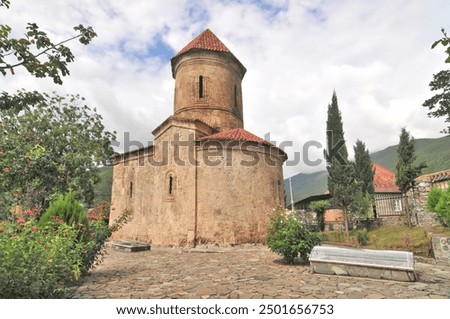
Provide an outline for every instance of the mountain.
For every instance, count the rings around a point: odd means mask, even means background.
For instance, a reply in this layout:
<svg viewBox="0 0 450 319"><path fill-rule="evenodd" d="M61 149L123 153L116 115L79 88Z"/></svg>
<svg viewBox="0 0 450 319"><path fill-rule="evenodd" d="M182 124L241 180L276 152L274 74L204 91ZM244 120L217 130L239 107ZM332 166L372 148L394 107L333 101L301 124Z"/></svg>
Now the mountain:
<svg viewBox="0 0 450 319"><path fill-rule="evenodd" d="M423 170L423 174L435 172L450 169L450 136L433 139L416 139L416 149L417 163L424 161L429 166ZM301 173L291 177L293 197L295 202L313 195L323 194L327 188L327 171L314 172L316 173L306 174ZM397 151L398 145L390 146L383 150L375 152L371 154L372 161L377 163L395 172L395 168L397 161ZM286 204L291 204L289 183L289 179L285 179Z"/></svg>
<svg viewBox="0 0 450 319"><path fill-rule="evenodd" d="M450 169L450 135L435 139L416 139L416 149L417 163L424 162L427 164L427 168L423 170L424 174ZM391 146L381 151L376 152L371 155L372 160L389 169L395 172L395 168L397 161L397 151L398 145Z"/></svg>
<svg viewBox="0 0 450 319"><path fill-rule="evenodd" d="M320 171L315 173L307 174L301 173L291 177L293 198L294 198L294 202L301 200L308 197L312 195L316 195L325 193L327 189L327 178L328 174L327 171ZM289 179L285 179L285 185L286 203L287 205L291 203L290 190L290 184Z"/></svg>

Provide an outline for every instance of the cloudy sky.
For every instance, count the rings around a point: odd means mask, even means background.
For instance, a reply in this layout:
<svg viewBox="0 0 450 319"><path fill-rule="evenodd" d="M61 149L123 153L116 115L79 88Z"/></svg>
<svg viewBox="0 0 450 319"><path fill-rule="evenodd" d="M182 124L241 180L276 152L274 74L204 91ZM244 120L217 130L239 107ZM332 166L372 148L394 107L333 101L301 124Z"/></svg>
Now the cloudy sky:
<svg viewBox="0 0 450 319"><path fill-rule="evenodd" d="M277 142L292 141L293 146L284 148L292 160L295 152L302 154L305 143L315 141L325 145L325 127L327 108L335 89L343 119L347 146L350 150L358 138L364 141L371 152L397 143L401 127L406 127L415 138L442 137L440 130L445 127L443 120L428 118L421 103L431 95L428 86L433 74L446 68L443 48L430 49L431 44L441 36L441 26L450 31L450 2L446 0L375 0L368 1L344 0L207 1L183 0L148 1L144 0L12 0L10 10L0 8L0 23L13 27L15 36L25 33L26 22L35 22L57 42L74 34L72 27L80 23L92 26L99 36L87 47L75 42L69 44L77 59L70 67L72 76L65 78L63 87L53 84L51 79L35 79L22 72L0 79L0 90L13 91L20 88L63 93L77 93L85 97L88 105L98 108L109 130L116 130L123 146L124 132L129 132L131 139L146 143L152 140L151 131L172 113L174 81L170 69L170 58L206 28L210 28L248 69L243 81L244 123L246 130L264 138L270 132L270 139ZM310 172L323 169L325 165L309 166L302 160L295 164L291 160L285 170L285 177L301 172ZM309 149L308 160L322 159L323 148L314 146Z"/></svg>

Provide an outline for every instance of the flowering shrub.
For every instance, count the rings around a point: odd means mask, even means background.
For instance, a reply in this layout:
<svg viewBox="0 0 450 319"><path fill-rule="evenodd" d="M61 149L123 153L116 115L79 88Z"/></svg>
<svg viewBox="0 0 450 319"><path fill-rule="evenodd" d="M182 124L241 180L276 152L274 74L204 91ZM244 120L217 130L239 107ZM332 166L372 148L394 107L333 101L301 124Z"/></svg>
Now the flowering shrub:
<svg viewBox="0 0 450 319"><path fill-rule="evenodd" d="M268 230L267 243L270 250L281 255L286 263L294 263L296 258L298 257L301 263L307 263L309 255L313 247L320 244L322 240L320 235L310 230L307 226L303 224L293 215L288 215L279 209L272 219Z"/></svg>
<svg viewBox="0 0 450 319"><path fill-rule="evenodd" d="M111 227L108 226L110 207L107 203L102 203L90 210L87 215L89 222L89 231L88 236L83 236L83 240L85 247L83 254L83 274L92 269L101 262L105 254L105 243L112 234L115 231L119 229L130 219L131 215L126 210L117 221L116 219Z"/></svg>
<svg viewBox="0 0 450 319"><path fill-rule="evenodd" d="M38 227L34 219L26 220L19 216L16 222L3 222L0 226L0 298L55 298L63 296L68 284L79 278L82 270L82 257L83 244L77 241L77 231L66 224L50 225L46 227Z"/></svg>
<svg viewBox="0 0 450 319"><path fill-rule="evenodd" d="M111 234L129 220L130 214L126 212L110 227L108 227L109 205L99 205L90 211L86 218L86 224L75 223L71 226L58 216L50 216L45 223L35 221L39 210L26 210L13 216L12 220L0 221L0 298L57 298L63 297L69 284L79 279L101 261L105 253L104 246Z"/></svg>

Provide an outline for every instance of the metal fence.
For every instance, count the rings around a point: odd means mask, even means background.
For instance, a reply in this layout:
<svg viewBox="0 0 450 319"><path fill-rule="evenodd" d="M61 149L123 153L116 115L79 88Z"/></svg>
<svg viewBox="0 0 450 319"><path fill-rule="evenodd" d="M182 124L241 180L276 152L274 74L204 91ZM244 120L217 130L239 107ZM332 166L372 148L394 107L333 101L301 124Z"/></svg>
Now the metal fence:
<svg viewBox="0 0 450 319"><path fill-rule="evenodd" d="M379 217L388 216L400 216L406 214L406 199L400 194L375 194L375 216Z"/></svg>

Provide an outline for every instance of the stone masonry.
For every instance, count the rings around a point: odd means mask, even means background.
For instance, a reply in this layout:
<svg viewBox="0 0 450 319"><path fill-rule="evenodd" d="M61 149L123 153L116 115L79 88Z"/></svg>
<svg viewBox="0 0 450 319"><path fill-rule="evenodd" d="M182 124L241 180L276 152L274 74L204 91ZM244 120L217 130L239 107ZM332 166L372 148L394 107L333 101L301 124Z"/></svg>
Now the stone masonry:
<svg viewBox="0 0 450 319"><path fill-rule="evenodd" d="M440 223L435 212L430 212L426 209L426 205L428 194L433 187L438 187L443 190L449 187L450 175L450 170L437 172L420 176L416 180L416 184L413 190L410 190L407 195L409 205L412 209L412 221L414 224L418 224L425 227L440 225Z"/></svg>
<svg viewBox="0 0 450 319"><path fill-rule="evenodd" d="M435 258L438 263L444 264L450 266L450 237L448 237L441 235L436 235L432 237L432 243L433 253Z"/></svg>

